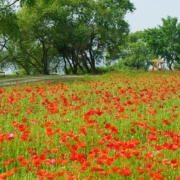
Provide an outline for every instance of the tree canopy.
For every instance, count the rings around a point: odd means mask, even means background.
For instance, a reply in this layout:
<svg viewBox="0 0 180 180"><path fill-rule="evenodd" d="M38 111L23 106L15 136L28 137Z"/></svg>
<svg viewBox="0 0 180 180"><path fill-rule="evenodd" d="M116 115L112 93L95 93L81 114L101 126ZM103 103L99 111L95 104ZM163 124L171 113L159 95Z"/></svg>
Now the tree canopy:
<svg viewBox="0 0 180 180"><path fill-rule="evenodd" d="M164 59L169 69L172 70L172 67L173 63L178 62L180 61L180 55L179 57L180 51L180 43L179 45L180 39L180 25L177 18L173 18L169 16L168 15L167 19L162 18L162 24L155 28L145 30L145 38L144 38L148 46L152 53L153 53L158 57Z"/></svg>
<svg viewBox="0 0 180 180"><path fill-rule="evenodd" d="M10 32L6 31L5 32L1 31L1 38L8 42L4 47L4 51L1 59L9 59L8 62L15 64L19 68L23 68L29 75L28 69L30 69L37 73L48 74L59 67L61 65L67 73L73 73L77 75L78 71L85 72L91 72L96 73L96 67L102 60L106 51L115 52L118 46L125 42L125 38L129 32L129 25L124 18L127 12L131 12L135 9L132 3L128 0L116 0L112 1L108 0L100 0L96 1L92 0L48 0L50 1L42 0L20 0L22 7L12 13L14 17L14 30ZM6 13L8 9L13 10L11 6L6 6ZM12 20L8 14L6 17ZM11 20L10 22L11 26L13 24ZM6 28L10 27L8 24Z"/></svg>
<svg viewBox="0 0 180 180"><path fill-rule="evenodd" d="M125 43L121 46L120 47L120 53L121 61L119 62L120 64L131 68L140 69L148 69L150 60L153 56L149 51L149 50L143 38L144 36L144 32L142 31L138 31L134 33L130 33Z"/></svg>

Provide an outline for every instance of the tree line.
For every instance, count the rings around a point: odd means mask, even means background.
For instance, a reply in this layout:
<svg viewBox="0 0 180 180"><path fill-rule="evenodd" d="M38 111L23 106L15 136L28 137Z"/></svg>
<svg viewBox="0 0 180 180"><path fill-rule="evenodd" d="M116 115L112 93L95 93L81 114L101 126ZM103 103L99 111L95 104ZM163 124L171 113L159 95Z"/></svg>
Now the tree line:
<svg viewBox="0 0 180 180"><path fill-rule="evenodd" d="M90 73L98 73L98 68L105 60L106 67L131 68L139 69L142 68L147 69L150 64L150 59L157 57L165 60L169 69L175 67L179 67L179 42L180 32L178 18L167 17L167 19L162 19L163 24L155 28L145 30L133 33L130 33L129 26L125 19L125 15L129 12L133 12L135 9L134 5L128 0L76 0L16 0L10 3L8 0L3 0L0 5L0 68L15 68L25 74L50 74L60 70L67 74Z"/></svg>
<svg viewBox="0 0 180 180"><path fill-rule="evenodd" d="M157 58L162 59L165 61L166 65L169 70L176 69L180 69L180 25L178 22L178 18L169 16L166 18L162 18L162 25L158 25L157 27L153 28L146 29L143 31L139 31L134 33L130 33L128 36L127 40L123 45L119 46L119 53L120 61L115 65L119 68L138 69L148 69L151 64L150 60Z"/></svg>

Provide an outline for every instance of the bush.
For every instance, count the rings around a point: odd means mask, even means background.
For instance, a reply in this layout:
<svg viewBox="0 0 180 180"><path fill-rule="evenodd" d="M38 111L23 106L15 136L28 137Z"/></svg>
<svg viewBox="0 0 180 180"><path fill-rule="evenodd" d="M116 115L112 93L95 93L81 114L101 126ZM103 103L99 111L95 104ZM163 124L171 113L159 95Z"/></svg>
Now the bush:
<svg viewBox="0 0 180 180"><path fill-rule="evenodd" d="M176 70L180 70L180 63L176 63L178 62L174 63L173 68Z"/></svg>

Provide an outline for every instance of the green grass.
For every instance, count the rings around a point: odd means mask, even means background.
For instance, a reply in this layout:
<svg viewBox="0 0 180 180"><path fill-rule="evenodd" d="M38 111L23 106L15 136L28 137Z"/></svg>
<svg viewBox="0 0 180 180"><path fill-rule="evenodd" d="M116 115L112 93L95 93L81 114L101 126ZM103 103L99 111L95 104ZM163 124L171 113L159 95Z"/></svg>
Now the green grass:
<svg viewBox="0 0 180 180"><path fill-rule="evenodd" d="M180 149L179 138L180 134L179 129L180 121L179 117L180 113L180 79L179 72L175 72L171 73L163 72L154 73L150 72L129 72L125 73L108 73L101 76L86 76L77 80L72 79L63 81L51 82L43 82L23 84L16 86L4 87L0 89L0 161L1 165L0 170L0 176L15 168L19 170L5 179L25 179L29 180L42 179L53 179L57 180L76 179L85 180L89 179L112 180L117 180L158 179L175 179L180 176L179 157ZM19 156L24 156L24 160L28 163L24 165L22 160L18 160Z"/></svg>

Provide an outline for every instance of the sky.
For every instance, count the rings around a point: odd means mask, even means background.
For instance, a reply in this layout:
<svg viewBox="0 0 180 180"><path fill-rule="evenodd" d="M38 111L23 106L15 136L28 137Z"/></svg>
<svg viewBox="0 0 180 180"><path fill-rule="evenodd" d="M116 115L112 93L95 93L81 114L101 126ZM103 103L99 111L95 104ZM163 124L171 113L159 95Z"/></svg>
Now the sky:
<svg viewBox="0 0 180 180"><path fill-rule="evenodd" d="M168 17L166 16L177 17L179 22L180 22L180 0L130 0L134 5L136 9L133 13L128 13L125 18L130 25L130 31L133 32L134 32L146 29L151 28L157 27L158 25L162 25L162 23L161 19L164 18L166 19Z"/></svg>

